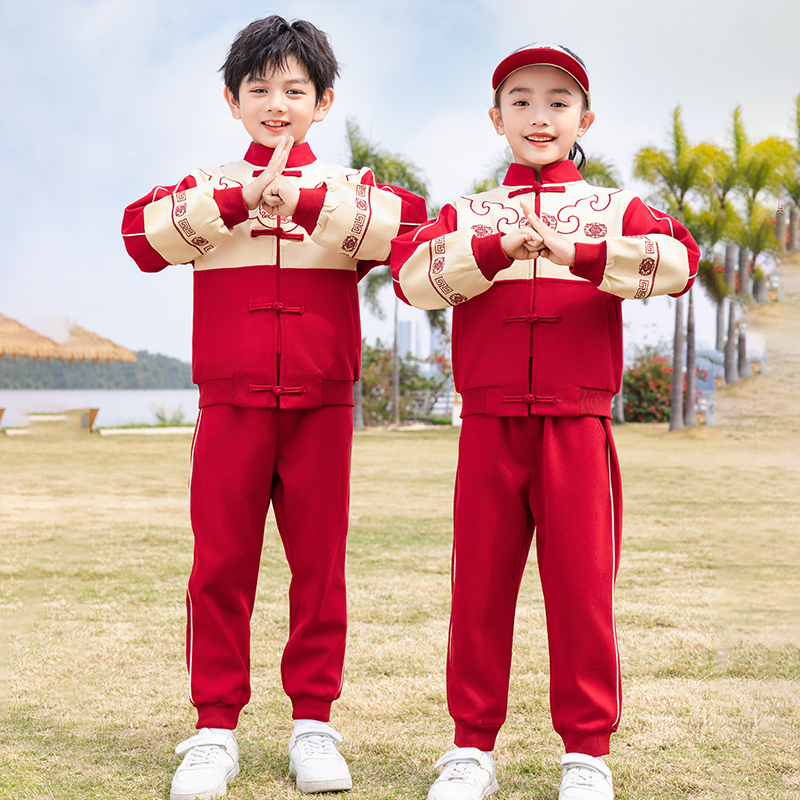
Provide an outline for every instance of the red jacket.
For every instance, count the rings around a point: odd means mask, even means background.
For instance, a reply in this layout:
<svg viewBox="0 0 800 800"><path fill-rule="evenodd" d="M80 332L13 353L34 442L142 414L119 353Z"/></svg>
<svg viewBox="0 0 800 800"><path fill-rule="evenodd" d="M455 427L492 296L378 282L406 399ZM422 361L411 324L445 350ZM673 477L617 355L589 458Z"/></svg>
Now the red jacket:
<svg viewBox="0 0 800 800"><path fill-rule="evenodd" d="M243 160L207 171L197 170L175 186L157 188L125 210L122 231L127 251L143 271L156 272L171 264L192 263L194 270L193 379L200 387L200 407L218 403L263 407L312 408L324 405L353 404L352 388L360 369L361 340L357 280L372 267L388 259L391 238L425 220L425 201L404 190L376 184L370 170L358 171L318 162L307 143L292 147L284 174L301 186L300 201L292 219L269 214L264 206L249 212L242 198L242 187L267 166L273 151L253 142Z"/></svg>
<svg viewBox="0 0 800 800"><path fill-rule="evenodd" d="M571 160L545 166L539 181L533 168L512 163L502 186L485 193L463 197L444 207L437 219L397 238L392 245L392 268L397 296L414 306L427 309L454 306L452 346L454 380L463 402L462 415L524 416L530 414L558 416L610 415L611 399L620 389L622 370L622 299L688 292L696 274L700 251L688 231L672 218L649 207L630 192L595 187L584 182ZM576 243L576 263L570 270L542 258L511 262L501 249L501 234L526 224L519 202L524 200L549 225Z"/></svg>

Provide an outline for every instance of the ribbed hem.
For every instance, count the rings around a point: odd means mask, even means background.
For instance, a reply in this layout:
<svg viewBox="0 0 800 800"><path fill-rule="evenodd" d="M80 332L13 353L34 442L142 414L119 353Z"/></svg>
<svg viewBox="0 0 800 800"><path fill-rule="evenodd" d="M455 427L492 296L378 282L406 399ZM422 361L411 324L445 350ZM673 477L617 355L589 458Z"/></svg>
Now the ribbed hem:
<svg viewBox="0 0 800 800"><path fill-rule="evenodd" d="M572 273L589 281L596 286L599 286L603 279L605 271L607 252L606 241L594 243L575 243L575 264L569 269Z"/></svg>
<svg viewBox="0 0 800 800"><path fill-rule="evenodd" d="M226 227L230 229L243 222L249 218L249 211L244 201L243 195L241 187L232 187L228 188L215 190L212 196L219 209L222 220Z"/></svg>
<svg viewBox="0 0 800 800"><path fill-rule="evenodd" d="M498 272L511 266L514 262L503 252L500 233L482 237L473 236L471 244L472 253L481 272L487 280L493 280Z"/></svg>
<svg viewBox="0 0 800 800"><path fill-rule="evenodd" d="M200 729L205 727L235 729L238 723L238 719L244 704L231 705L221 704L197 705L198 719L196 727Z"/></svg>
<svg viewBox="0 0 800 800"><path fill-rule="evenodd" d="M501 725L479 726L472 726L460 720L455 720L455 733L454 742L457 747L474 747L480 750L487 751L492 751L495 745L495 741L500 729Z"/></svg>
<svg viewBox="0 0 800 800"><path fill-rule="evenodd" d="M614 730L608 729L598 732L583 732L562 730L558 732L562 739L567 753L581 753L595 757L607 755L610 750L610 738Z"/></svg>
<svg viewBox="0 0 800 800"><path fill-rule="evenodd" d="M329 700L305 696L294 698L291 699L293 708L292 719L311 719L324 722L330 721L330 711L333 700Z"/></svg>
<svg viewBox="0 0 800 800"><path fill-rule="evenodd" d="M292 216L292 220L303 228L310 234L315 230L318 220L323 208L327 192L327 188L325 186L314 188L304 188L300 189L299 198L296 208Z"/></svg>

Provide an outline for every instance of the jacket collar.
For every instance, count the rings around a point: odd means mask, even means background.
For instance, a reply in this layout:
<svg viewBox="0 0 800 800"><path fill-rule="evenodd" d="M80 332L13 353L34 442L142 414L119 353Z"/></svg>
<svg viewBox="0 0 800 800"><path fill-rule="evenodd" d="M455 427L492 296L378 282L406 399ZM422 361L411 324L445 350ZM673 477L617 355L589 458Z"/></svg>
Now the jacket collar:
<svg viewBox="0 0 800 800"><path fill-rule="evenodd" d="M289 153L286 168L295 168L305 166L313 163L316 159L308 143L304 142L303 143L293 146ZM259 167L266 167L271 159L274 149L252 142L249 147L244 159L246 162Z"/></svg>
<svg viewBox="0 0 800 800"><path fill-rule="evenodd" d="M548 164L541 168L541 178L537 177L536 171L533 167L516 163L511 163L503 181L503 186L527 186L552 183L559 184L583 180L581 175L573 161L568 160Z"/></svg>

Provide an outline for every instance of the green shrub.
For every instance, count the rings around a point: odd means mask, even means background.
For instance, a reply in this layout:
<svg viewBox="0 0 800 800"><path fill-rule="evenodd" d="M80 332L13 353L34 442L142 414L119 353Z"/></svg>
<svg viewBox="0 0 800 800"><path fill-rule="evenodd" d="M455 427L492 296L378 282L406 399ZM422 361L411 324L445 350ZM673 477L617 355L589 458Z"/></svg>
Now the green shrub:
<svg viewBox="0 0 800 800"><path fill-rule="evenodd" d="M670 360L664 352L664 347L647 345L636 349L634 362L623 374L624 411L626 420L637 422L662 422L669 421L672 372Z"/></svg>

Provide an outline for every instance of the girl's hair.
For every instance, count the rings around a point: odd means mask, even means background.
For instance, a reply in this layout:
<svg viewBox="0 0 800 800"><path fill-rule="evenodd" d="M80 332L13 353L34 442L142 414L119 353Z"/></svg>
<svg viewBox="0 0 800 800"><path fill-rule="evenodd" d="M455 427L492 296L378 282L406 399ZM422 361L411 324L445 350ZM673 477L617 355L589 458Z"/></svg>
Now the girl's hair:
<svg viewBox="0 0 800 800"><path fill-rule="evenodd" d="M573 145L569 153L569 158L576 162L576 166L579 171L586 165L586 156L580 144L576 141ZM568 48L562 45L558 45L561 49L565 51L585 68L587 67L584 62L578 55ZM494 107L499 109L500 94L505 81L503 81L497 88L494 93ZM589 107L586 95L582 89L581 93L582 97L584 111L588 111ZM517 49L515 52L519 52L537 46L534 44L529 44ZM578 154L580 157L580 162L575 161Z"/></svg>

